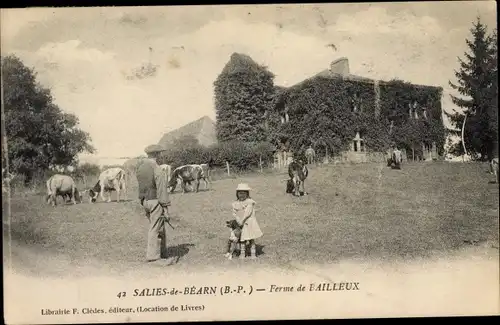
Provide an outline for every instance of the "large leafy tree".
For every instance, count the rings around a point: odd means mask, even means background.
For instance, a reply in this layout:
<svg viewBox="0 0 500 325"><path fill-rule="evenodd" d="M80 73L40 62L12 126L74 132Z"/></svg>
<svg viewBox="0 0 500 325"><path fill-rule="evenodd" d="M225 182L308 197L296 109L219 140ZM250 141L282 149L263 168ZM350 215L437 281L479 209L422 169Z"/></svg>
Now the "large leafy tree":
<svg viewBox="0 0 500 325"><path fill-rule="evenodd" d="M50 165L68 165L76 162L78 153L85 152L93 153L95 149L90 142L90 135L78 128L78 119L75 115L63 112L54 102L49 89L42 87L36 80L36 74L34 70L26 67L20 59L12 55L1 58L4 98L4 106L6 133L8 141L8 153L10 169L17 173L25 175L28 182L36 170L47 170Z"/></svg>
<svg viewBox="0 0 500 325"><path fill-rule="evenodd" d="M488 35L486 27L478 17L471 30L471 39L466 39L466 43L470 52L464 52L465 59L458 59L460 67L455 73L458 83L449 82L451 87L457 91L461 97L451 95L453 103L462 108L462 112L455 112L451 114L447 114L455 130L450 132L460 136L465 118L464 137L467 152L475 159L491 159L496 153L498 134L498 110L497 95L498 91L497 78L498 74L497 65L496 31L492 35ZM463 144L461 140L455 147L451 148L451 152L455 154L463 154Z"/></svg>
<svg viewBox="0 0 500 325"><path fill-rule="evenodd" d="M214 83L216 116L216 131L218 142L234 141L255 142L265 141L267 137L264 121L264 114L268 109L274 94L274 75L265 67L254 62L249 56L237 53L233 53L229 61L217 78Z"/></svg>

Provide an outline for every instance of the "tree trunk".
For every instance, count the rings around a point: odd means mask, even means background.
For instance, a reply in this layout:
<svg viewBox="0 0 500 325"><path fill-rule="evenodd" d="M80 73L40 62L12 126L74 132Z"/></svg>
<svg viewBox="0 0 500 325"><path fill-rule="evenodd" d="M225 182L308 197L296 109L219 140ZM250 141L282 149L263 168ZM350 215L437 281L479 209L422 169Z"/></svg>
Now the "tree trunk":
<svg viewBox="0 0 500 325"><path fill-rule="evenodd" d="M260 172L263 173L262 158L262 154L261 156L260 154L259 159Z"/></svg>
<svg viewBox="0 0 500 325"><path fill-rule="evenodd" d="M230 176L230 166L228 161L226 161L227 175Z"/></svg>
<svg viewBox="0 0 500 325"><path fill-rule="evenodd" d="M412 146L412 160L414 163L415 159L415 152L413 144Z"/></svg>
<svg viewBox="0 0 500 325"><path fill-rule="evenodd" d="M465 156L467 155L467 152L465 144L464 134L465 126L467 115L467 113L466 112L464 116L464 120L463 122L461 134L462 142L464 153L463 160L465 160Z"/></svg>

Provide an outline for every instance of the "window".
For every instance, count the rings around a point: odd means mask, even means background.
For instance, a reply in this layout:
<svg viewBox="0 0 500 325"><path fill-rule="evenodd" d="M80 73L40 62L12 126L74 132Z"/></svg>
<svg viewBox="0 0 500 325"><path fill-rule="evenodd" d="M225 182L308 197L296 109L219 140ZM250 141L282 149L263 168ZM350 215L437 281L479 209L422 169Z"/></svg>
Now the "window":
<svg viewBox="0 0 500 325"><path fill-rule="evenodd" d="M351 99L351 112L361 112L362 110L362 101L360 96L358 92L354 93L352 98Z"/></svg>

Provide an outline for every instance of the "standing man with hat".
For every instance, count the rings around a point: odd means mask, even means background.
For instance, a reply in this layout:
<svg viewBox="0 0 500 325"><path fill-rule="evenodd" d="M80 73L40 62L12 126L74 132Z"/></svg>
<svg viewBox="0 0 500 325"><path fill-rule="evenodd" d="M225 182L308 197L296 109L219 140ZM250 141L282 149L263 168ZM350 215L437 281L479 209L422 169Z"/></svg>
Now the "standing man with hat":
<svg viewBox="0 0 500 325"><path fill-rule="evenodd" d="M171 204L168 192L168 186L166 176L159 166L159 162L160 154L164 149L158 145L150 145L144 150L149 157L143 161L138 168L136 174L138 182L139 194L139 199L145 210L149 223L146 258L149 263L167 257L166 252L167 248L165 224L169 221L168 208Z"/></svg>

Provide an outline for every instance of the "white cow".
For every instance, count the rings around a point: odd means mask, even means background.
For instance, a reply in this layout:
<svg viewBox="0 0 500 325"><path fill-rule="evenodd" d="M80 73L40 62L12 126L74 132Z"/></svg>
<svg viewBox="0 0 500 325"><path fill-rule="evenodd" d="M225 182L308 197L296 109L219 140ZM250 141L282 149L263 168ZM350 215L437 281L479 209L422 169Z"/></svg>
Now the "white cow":
<svg viewBox="0 0 500 325"><path fill-rule="evenodd" d="M56 200L58 195L62 196L64 200L69 197L74 204L81 202L81 198L80 194L72 177L67 175L55 174L46 182L47 188L47 203L51 203L53 207L57 204Z"/></svg>
<svg viewBox="0 0 500 325"><path fill-rule="evenodd" d="M165 164L163 164L159 166L165 173L167 177L167 185L170 181L171 176L172 174L172 169L171 165Z"/></svg>
<svg viewBox="0 0 500 325"><path fill-rule="evenodd" d="M111 202L111 191L117 191L117 202L120 202L120 190L126 190L126 173L122 168L118 167L113 167L115 168L110 168L104 171L100 174L99 179L95 186L89 190L90 203L96 203L99 193L103 201ZM108 198L106 201L104 197L104 192L108 192Z"/></svg>

